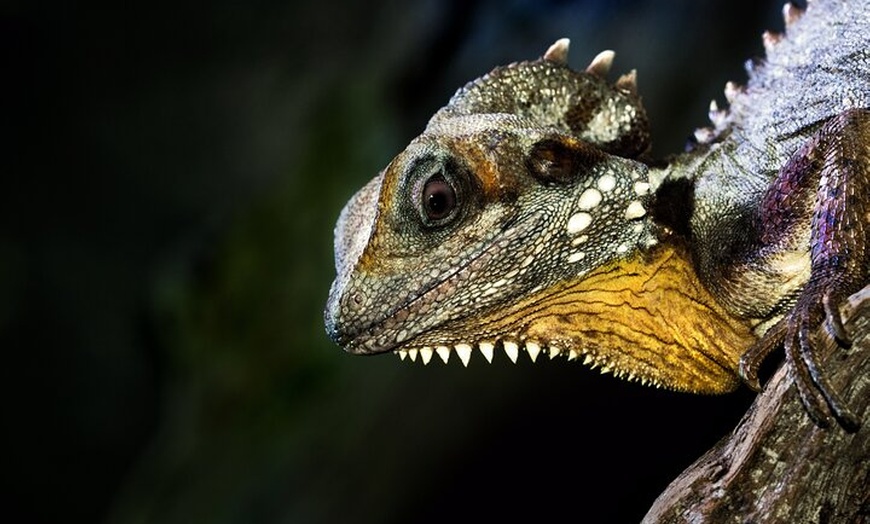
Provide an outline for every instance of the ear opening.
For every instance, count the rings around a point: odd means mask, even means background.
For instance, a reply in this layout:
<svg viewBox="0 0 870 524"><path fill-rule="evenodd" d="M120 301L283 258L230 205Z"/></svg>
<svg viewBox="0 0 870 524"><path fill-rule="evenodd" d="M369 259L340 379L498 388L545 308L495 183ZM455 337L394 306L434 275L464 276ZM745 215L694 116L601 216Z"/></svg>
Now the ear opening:
<svg viewBox="0 0 870 524"><path fill-rule="evenodd" d="M577 176L589 170L604 158L604 153L588 143L567 137L554 137L541 140L533 144L526 158L526 166L533 177L544 183L565 183L571 181Z"/></svg>

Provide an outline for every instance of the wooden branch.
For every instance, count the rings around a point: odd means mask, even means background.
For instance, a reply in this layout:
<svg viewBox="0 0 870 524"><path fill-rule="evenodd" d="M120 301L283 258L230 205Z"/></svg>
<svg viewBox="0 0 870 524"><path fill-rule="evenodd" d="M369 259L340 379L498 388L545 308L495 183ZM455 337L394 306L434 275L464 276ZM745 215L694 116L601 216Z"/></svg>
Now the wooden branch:
<svg viewBox="0 0 870 524"><path fill-rule="evenodd" d="M684 522L821 523L849 523L870 522L870 372L870 285L851 297L841 310L848 331L854 339L850 349L835 348L831 340L825 367L833 383L863 421L858 432L850 434L838 426L822 429L815 426L806 414L783 365L775 374L731 435L724 439L675 479L657 499L644 519L644 523Z"/></svg>

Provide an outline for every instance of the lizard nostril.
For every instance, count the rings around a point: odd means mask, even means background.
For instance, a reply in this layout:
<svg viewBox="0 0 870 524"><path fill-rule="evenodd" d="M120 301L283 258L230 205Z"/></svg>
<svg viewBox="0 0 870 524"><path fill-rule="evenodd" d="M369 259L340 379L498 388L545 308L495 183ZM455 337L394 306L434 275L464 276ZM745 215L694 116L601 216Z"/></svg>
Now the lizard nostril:
<svg viewBox="0 0 870 524"><path fill-rule="evenodd" d="M361 295L362 294L356 293L352 295L351 299L355 306L361 306L363 302L363 300Z"/></svg>

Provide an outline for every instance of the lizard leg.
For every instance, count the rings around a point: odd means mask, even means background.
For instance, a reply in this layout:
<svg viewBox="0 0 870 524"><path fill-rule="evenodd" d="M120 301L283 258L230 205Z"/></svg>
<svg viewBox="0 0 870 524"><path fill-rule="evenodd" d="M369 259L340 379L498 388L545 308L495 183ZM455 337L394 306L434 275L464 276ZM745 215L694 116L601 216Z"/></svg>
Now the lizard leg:
<svg viewBox="0 0 870 524"><path fill-rule="evenodd" d="M790 160L777 177L761 207L762 238L769 242L783 225L791 226L798 215L790 206L800 207L796 199L813 196L811 229L809 237L810 259L810 275L791 311L742 356L739 369L741 377L752 387L758 387L758 367L764 358L780 344L784 346L788 365L801 399L812 419L821 426L829 425L831 415L847 430L856 431L860 423L828 379L820 362L821 350L827 344L812 337L820 325L826 325L825 335L848 345L849 337L842 325L837 306L867 282L869 273L870 225L870 110L854 109L840 114L829 122ZM812 183L816 185L815 192L809 192Z"/></svg>

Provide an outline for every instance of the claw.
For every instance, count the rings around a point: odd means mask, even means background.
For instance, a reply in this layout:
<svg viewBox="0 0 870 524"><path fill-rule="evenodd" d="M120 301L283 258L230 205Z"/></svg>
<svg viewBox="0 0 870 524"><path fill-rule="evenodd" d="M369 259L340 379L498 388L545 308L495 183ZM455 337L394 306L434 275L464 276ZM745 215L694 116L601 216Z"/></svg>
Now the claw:
<svg viewBox="0 0 870 524"><path fill-rule="evenodd" d="M762 388L759 379L758 373L761 365L772 352L782 345L786 335L787 327L787 318L784 318L768 330L766 334L755 344L751 347L741 356L738 367L738 374L745 384L756 392L760 392Z"/></svg>
<svg viewBox="0 0 870 524"><path fill-rule="evenodd" d="M800 357L816 387L812 388L814 397L818 403L820 399L825 402L818 407L823 411L826 404L834 417L847 432L856 432L860 426L860 420L848 407L847 403L832 385L814 357L812 348L822 345L816 341L801 340L800 349ZM826 342L831 346L835 346L837 341L830 339ZM801 335L805 332L809 335L808 330L801 329ZM828 418L825 414L826 425L821 427L827 427Z"/></svg>
<svg viewBox="0 0 870 524"><path fill-rule="evenodd" d="M825 409L827 398L815 385L819 385L816 379L820 373L811 348L809 338L809 331L804 315L798 315L796 311L789 319L789 328L785 343L786 358L801 401L810 418L820 427L825 428L830 427L830 418Z"/></svg>
<svg viewBox="0 0 870 524"><path fill-rule="evenodd" d="M851 346L851 338L842 322L842 318L838 309L832 302L831 297L831 292L824 294L822 301L828 326L836 340L846 346Z"/></svg>
<svg viewBox="0 0 870 524"><path fill-rule="evenodd" d="M827 343L831 350L836 343L833 336L822 342L812 339L811 327L814 323L810 321L811 315L807 310L798 305L793 313L778 322L754 345L742 355L738 368L738 374L746 385L760 393L759 368L769 355L780 346L784 346L790 378L796 386L799 397L807 413L817 426L824 428L831 426L831 415L847 432L856 432L860 426L860 418L849 409L847 403L830 382L817 360L815 348ZM827 293L822 300L826 315L832 326L839 323L839 327L831 327L836 337L848 339L839 314L830 297Z"/></svg>

